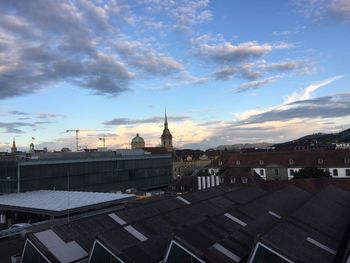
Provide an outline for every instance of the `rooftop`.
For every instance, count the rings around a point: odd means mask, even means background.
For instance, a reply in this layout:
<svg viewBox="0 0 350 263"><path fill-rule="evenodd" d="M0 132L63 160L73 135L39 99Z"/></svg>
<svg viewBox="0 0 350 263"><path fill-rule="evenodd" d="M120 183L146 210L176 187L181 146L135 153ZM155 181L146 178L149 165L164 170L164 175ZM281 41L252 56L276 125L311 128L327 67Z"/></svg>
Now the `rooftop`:
<svg viewBox="0 0 350 263"><path fill-rule="evenodd" d="M112 193L82 192L76 191L64 191L42 190L29 192L9 194L0 196L0 209L19 211L24 211L43 214L54 215L66 214L69 209L73 212L79 210L91 209L95 206L102 207L108 205L119 203L120 201L132 199L136 196L132 194Z"/></svg>
<svg viewBox="0 0 350 263"><path fill-rule="evenodd" d="M319 183L322 179L309 181L314 187L302 188L291 183L272 188L259 184L228 190L228 188L216 187L190 193L175 197L166 196L127 203L124 209L109 210L109 212L83 218L66 223L33 228L27 236L46 256L55 262L55 254L48 251L35 234L50 229L67 244L75 243L88 253L96 240L124 262L158 262L164 259L172 239L205 262L232 262L239 259L246 261L256 245L261 243L293 261L304 262L334 262L335 259L348 257L349 238L346 234L348 229L350 214L350 191L330 184L329 180L325 183ZM321 256L314 256L317 252Z"/></svg>

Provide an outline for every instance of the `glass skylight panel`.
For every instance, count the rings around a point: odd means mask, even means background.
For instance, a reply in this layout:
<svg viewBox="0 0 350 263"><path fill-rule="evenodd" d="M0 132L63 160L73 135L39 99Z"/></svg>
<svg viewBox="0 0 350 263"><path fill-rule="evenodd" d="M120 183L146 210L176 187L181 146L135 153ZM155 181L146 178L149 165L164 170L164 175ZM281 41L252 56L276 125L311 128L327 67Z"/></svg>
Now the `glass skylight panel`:
<svg viewBox="0 0 350 263"><path fill-rule="evenodd" d="M192 203L182 197L178 196L177 199L181 200L183 202L188 205Z"/></svg>
<svg viewBox="0 0 350 263"><path fill-rule="evenodd" d="M218 243L215 243L213 246L214 248L223 254L231 259L236 262L240 262L241 260L241 258L224 247Z"/></svg>
<svg viewBox="0 0 350 263"><path fill-rule="evenodd" d="M246 223L235 217L228 213L223 214L228 218L240 225L244 227L244 226L248 225Z"/></svg>
<svg viewBox="0 0 350 263"><path fill-rule="evenodd" d="M334 255L336 255L336 251L317 241L309 237L305 239L307 240L307 241L320 248Z"/></svg>
<svg viewBox="0 0 350 263"><path fill-rule="evenodd" d="M130 225L127 226L123 228L136 238L142 242L147 240L148 238L141 233L133 227Z"/></svg>
<svg viewBox="0 0 350 263"><path fill-rule="evenodd" d="M268 213L273 216L279 219L283 218L282 217L276 213L275 213L271 211L268 212Z"/></svg>
<svg viewBox="0 0 350 263"><path fill-rule="evenodd" d="M119 224L122 225L126 225L127 223L121 218L114 213L110 213L112 214L107 215Z"/></svg>

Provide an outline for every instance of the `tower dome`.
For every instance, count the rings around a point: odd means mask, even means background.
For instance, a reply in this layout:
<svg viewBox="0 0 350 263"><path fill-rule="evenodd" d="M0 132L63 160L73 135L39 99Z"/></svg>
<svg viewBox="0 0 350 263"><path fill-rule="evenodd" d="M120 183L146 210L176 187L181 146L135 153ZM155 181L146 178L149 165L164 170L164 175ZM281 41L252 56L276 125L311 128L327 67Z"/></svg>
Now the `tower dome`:
<svg viewBox="0 0 350 263"><path fill-rule="evenodd" d="M139 136L138 132L136 135L137 136L133 138L131 142L131 148L134 149L140 149L145 147L145 142L143 138Z"/></svg>
<svg viewBox="0 0 350 263"><path fill-rule="evenodd" d="M29 147L30 148L29 151L30 153L34 153L35 151L34 147L34 143L32 142Z"/></svg>

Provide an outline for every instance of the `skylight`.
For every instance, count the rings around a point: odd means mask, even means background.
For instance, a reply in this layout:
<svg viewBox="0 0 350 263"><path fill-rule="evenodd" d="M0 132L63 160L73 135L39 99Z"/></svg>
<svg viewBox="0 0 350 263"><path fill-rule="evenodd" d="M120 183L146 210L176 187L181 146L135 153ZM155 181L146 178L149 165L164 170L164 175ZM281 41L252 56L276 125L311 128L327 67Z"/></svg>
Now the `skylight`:
<svg viewBox="0 0 350 263"><path fill-rule="evenodd" d="M223 214L228 218L240 225L244 227L244 226L248 225L246 223L235 217L228 213Z"/></svg>
<svg viewBox="0 0 350 263"><path fill-rule="evenodd" d="M136 238L142 242L147 240L148 238L141 233L133 227L130 225L127 226L123 228Z"/></svg>
<svg viewBox="0 0 350 263"><path fill-rule="evenodd" d="M181 200L183 202L188 205L192 203L182 197L178 196L177 199Z"/></svg>
<svg viewBox="0 0 350 263"><path fill-rule="evenodd" d="M121 218L114 213L110 213L112 214L107 215L119 224L122 225L126 225L127 223Z"/></svg>
<svg viewBox="0 0 350 263"><path fill-rule="evenodd" d="M273 216L279 219L283 218L282 217L276 213L275 213L271 211L268 212L268 213Z"/></svg>
<svg viewBox="0 0 350 263"><path fill-rule="evenodd" d="M320 248L334 255L336 255L336 251L317 241L309 237L305 239L307 240L307 241Z"/></svg>
<svg viewBox="0 0 350 263"><path fill-rule="evenodd" d="M213 249L214 248L223 254L231 259L236 262L240 262L241 260L241 258L224 247L218 243L216 243L213 245Z"/></svg>

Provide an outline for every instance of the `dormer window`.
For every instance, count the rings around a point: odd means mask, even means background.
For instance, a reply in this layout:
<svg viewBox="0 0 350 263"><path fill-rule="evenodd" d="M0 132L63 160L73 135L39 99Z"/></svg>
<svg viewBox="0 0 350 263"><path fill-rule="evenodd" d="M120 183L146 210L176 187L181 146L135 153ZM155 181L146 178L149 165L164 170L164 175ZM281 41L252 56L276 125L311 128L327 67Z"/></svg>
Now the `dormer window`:
<svg viewBox="0 0 350 263"><path fill-rule="evenodd" d="M347 164L350 163L350 158L349 157L345 157L344 162L345 163Z"/></svg>
<svg viewBox="0 0 350 263"><path fill-rule="evenodd" d="M263 160L259 160L259 164L262 165L264 165L264 161Z"/></svg>
<svg viewBox="0 0 350 263"><path fill-rule="evenodd" d="M323 159L319 158L318 160L318 164L323 164L324 160L323 162Z"/></svg>
<svg viewBox="0 0 350 263"><path fill-rule="evenodd" d="M236 160L236 165L239 166L240 165L240 161L238 160Z"/></svg>
<svg viewBox="0 0 350 263"><path fill-rule="evenodd" d="M289 164L292 165L294 164L294 160L293 159L289 159Z"/></svg>

